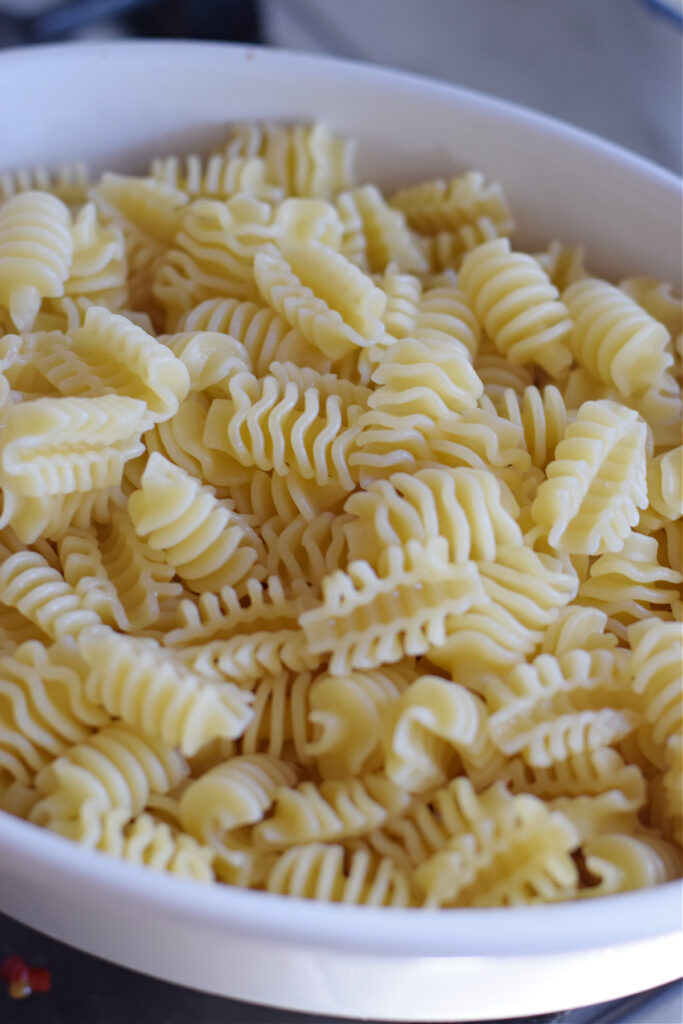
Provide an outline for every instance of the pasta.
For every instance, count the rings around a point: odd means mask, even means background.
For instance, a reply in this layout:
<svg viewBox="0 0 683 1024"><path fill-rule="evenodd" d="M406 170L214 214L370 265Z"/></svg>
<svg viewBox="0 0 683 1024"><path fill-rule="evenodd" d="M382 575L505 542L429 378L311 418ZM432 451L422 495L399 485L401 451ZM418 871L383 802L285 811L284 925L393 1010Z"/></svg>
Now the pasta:
<svg viewBox="0 0 683 1024"><path fill-rule="evenodd" d="M162 155L139 175L108 172L93 180L78 166L0 175L0 810L130 864L190 879L357 906L457 908L575 900L627 891L683 875L683 694L681 302L666 282L640 275L613 282L594 276L590 254L550 237L534 254L520 249L503 187L475 170L411 184L391 196L353 175L353 145L321 125L237 124L214 152Z"/></svg>

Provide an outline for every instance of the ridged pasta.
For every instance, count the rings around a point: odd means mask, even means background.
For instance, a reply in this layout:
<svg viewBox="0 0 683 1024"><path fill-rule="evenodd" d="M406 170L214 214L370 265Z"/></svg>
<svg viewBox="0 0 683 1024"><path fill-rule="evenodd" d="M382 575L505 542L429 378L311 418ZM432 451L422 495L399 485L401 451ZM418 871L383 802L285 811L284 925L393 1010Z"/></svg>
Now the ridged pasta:
<svg viewBox="0 0 683 1024"><path fill-rule="evenodd" d="M254 533L236 514L214 497L212 488L202 486L199 482L155 452L150 457L141 482L141 488L129 498L128 508L138 536L147 541L152 549L162 551L166 560L190 589L198 593L238 584L249 574L264 574L256 564L260 554L260 543Z"/></svg>
<svg viewBox="0 0 683 1024"><path fill-rule="evenodd" d="M354 905L406 907L413 904L409 878L388 858L378 858L369 851L359 850L348 855L343 846L334 844L312 843L294 847L280 855L269 872L265 887L269 892Z"/></svg>
<svg viewBox="0 0 683 1024"><path fill-rule="evenodd" d="M578 873L571 854L578 842L578 835L572 825L561 813L550 811L543 802L528 794L512 796L498 782L477 797L466 780L457 780L454 790L464 826L462 834L450 838L445 846L416 869L413 878L424 893L426 906L499 906L554 901L573 895L578 886Z"/></svg>
<svg viewBox="0 0 683 1024"><path fill-rule="evenodd" d="M175 156L154 159L150 166L150 176L155 180L173 189L177 189L192 198L201 197L223 199L228 199L237 193L248 193L267 200L281 199L281 191L266 181L267 171L265 161L257 157L245 158L228 156L221 153L213 153L205 160L197 154L191 154L182 159Z"/></svg>
<svg viewBox="0 0 683 1024"><path fill-rule="evenodd" d="M247 351L239 341L224 333L201 331L185 331L176 334L161 336L158 340L164 342L184 365L188 373L190 393L214 388L218 394L227 394L226 384L236 372L250 372L252 368L251 360Z"/></svg>
<svg viewBox="0 0 683 1024"><path fill-rule="evenodd" d="M272 805L274 796L279 788L294 785L297 780L297 771L291 764L266 754L253 754L231 758L189 783L180 798L180 818L183 828L203 843L210 845L215 852L230 863L232 850L224 842L226 834L247 825L252 825L262 820Z"/></svg>
<svg viewBox="0 0 683 1024"><path fill-rule="evenodd" d="M111 309L121 308L127 300L127 269L124 233L114 224L104 225L99 221L97 209L93 203L87 203L77 214L71 231L73 242L73 256L68 278L64 286L65 296L86 297L96 303L106 305Z"/></svg>
<svg viewBox="0 0 683 1024"><path fill-rule="evenodd" d="M383 716L382 744L385 756L384 769L387 775L395 784L409 792L423 792L435 786L442 785L454 774L460 752L466 759L468 750L475 753L484 746L487 729L487 714L483 700L462 686L436 676L424 675L414 680L408 689L385 709Z"/></svg>
<svg viewBox="0 0 683 1024"><path fill-rule="evenodd" d="M57 640L65 636L76 636L83 629L101 622L99 615L87 605L85 598L66 582L61 573L50 565L41 553L25 550L10 555L0 566L0 601L15 608L53 639Z"/></svg>
<svg viewBox="0 0 683 1024"><path fill-rule="evenodd" d="M268 179L291 195L331 198L337 191L352 185L355 148L350 141L335 136L325 123L284 126L247 124L234 131L225 151L228 156L252 157L261 155L266 163Z"/></svg>
<svg viewBox="0 0 683 1024"><path fill-rule="evenodd" d="M14 324L21 331L30 330L44 298L64 295L64 284L69 275L73 253L73 242L70 231L71 217L68 209L61 200L44 192L26 191L7 199L0 207L0 305L7 309Z"/></svg>
<svg viewBox="0 0 683 1024"><path fill-rule="evenodd" d="M233 298L213 298L204 301L180 318L178 329L184 331L201 330L228 334L243 344L252 364L253 372L259 377L266 375L272 362L291 360L324 373L331 369L332 361L307 341L298 328L291 328L288 322L271 308Z"/></svg>
<svg viewBox="0 0 683 1024"><path fill-rule="evenodd" d="M113 723L91 735L87 741L77 744L41 770L36 777L36 785L42 795L31 811L30 820L66 835L77 835L81 842L94 845L102 835L102 815L115 807L128 809L131 818L142 812L150 793L164 793L174 788L187 773L187 764L180 753L128 725Z"/></svg>
<svg viewBox="0 0 683 1024"><path fill-rule="evenodd" d="M629 396L643 391L657 382L673 361L673 357L665 351L669 336L665 327L649 315L618 288L596 278L588 278L570 285L562 295L573 322L569 343L575 359L599 380L615 386L622 395Z"/></svg>
<svg viewBox="0 0 683 1024"><path fill-rule="evenodd" d="M526 386L521 396L513 388L505 388L497 401L490 398L485 394L478 399L480 408L496 413L522 428L526 445L533 466L543 469L552 461L557 445L564 435L568 419L567 410L561 392L553 384L540 389L534 386Z"/></svg>
<svg viewBox="0 0 683 1024"><path fill-rule="evenodd" d="M273 244L281 232L273 220L271 205L248 195L238 195L225 202L209 199L197 199L182 213L181 226L174 239L174 247L165 255L156 273L152 294L166 311L167 329L174 330L179 318L204 300L215 297L229 297L252 300L258 296L253 281L254 259L262 246L275 250Z"/></svg>
<svg viewBox="0 0 683 1024"><path fill-rule="evenodd" d="M531 664L521 664L514 667L504 681L490 688L487 694L487 702L494 710L489 725L493 741L507 755L521 754L531 767L544 768L586 751L616 744L635 729L641 721L621 662L612 651L600 650L590 652L580 650L566 653L559 660L549 655L541 655Z"/></svg>
<svg viewBox="0 0 683 1024"><path fill-rule="evenodd" d="M113 715L158 737L170 746L178 746L184 754L191 756L207 743L218 738L235 738L245 731L250 719L250 694L225 682L218 685L191 672L152 639L142 640L122 636L107 627L85 630L79 637L78 648L89 669L85 684L85 693Z"/></svg>
<svg viewBox="0 0 683 1024"><path fill-rule="evenodd" d="M78 530L71 528L58 542L59 558L65 581L73 588L82 602L83 608L92 609L103 623L124 631L130 631L130 624L125 610L114 585L108 577L100 551L98 537L94 530Z"/></svg>
<svg viewBox="0 0 683 1024"><path fill-rule="evenodd" d="M666 768L666 763L663 751L670 737L680 736L683 726L683 627L680 622L660 622L656 618L640 622L630 627L628 637L633 652L630 664L631 685L635 693L642 695L645 717L652 730L652 737L657 746L661 760L657 767Z"/></svg>
<svg viewBox="0 0 683 1024"><path fill-rule="evenodd" d="M682 868L680 851L663 840L649 837L618 834L598 835L584 843L584 853L587 869L597 882L584 891L584 895L592 897L617 893L659 884L678 876Z"/></svg>
<svg viewBox="0 0 683 1024"><path fill-rule="evenodd" d="M432 234L446 230L452 231L465 224L475 223L482 217L488 218L498 226L501 234L508 232L512 226L511 216L500 184L496 182L487 182L480 172L469 172L464 175L446 180L440 179L409 187L396 192L391 199L391 204L404 213L411 227L424 234Z"/></svg>
<svg viewBox="0 0 683 1024"><path fill-rule="evenodd" d="M204 438L206 446L225 452L244 466L252 466L284 476L292 469L305 479L312 479L322 486L335 480L347 491L353 490L354 483L348 463L348 456L358 430L357 421L360 407L345 404L339 395L327 394L314 385L303 387L292 381L286 383L271 374L259 380L250 374L238 374L229 383L231 399L215 399L207 416Z"/></svg>
<svg viewBox="0 0 683 1024"><path fill-rule="evenodd" d="M342 252L365 272L383 272L390 263L401 270L421 272L427 270L427 263L415 239L408 228L405 217L400 211L391 208L375 185L365 185L339 194L334 201L344 228L342 240Z"/></svg>
<svg viewBox="0 0 683 1024"><path fill-rule="evenodd" d="M342 255L318 243L314 245L290 247L286 257L276 253L259 252L254 258L253 271L257 287L264 300L292 326L299 328L306 340L332 359L342 358L353 351L370 345L379 339L383 331L381 319L386 303L385 294L353 264Z"/></svg>
<svg viewBox="0 0 683 1024"><path fill-rule="evenodd" d="M578 598L581 602L604 611L609 618L609 628L622 639L626 639L628 625L656 614L662 619L670 617L675 602L680 599L682 573L659 564L657 540L653 537L646 537L638 533L631 533L620 552L603 554L591 565L588 577L579 587Z"/></svg>
<svg viewBox="0 0 683 1024"><path fill-rule="evenodd" d="M163 423L158 423L143 435L148 456L156 452L184 471L216 488L217 497L228 500L233 488L247 482L250 475L248 470L229 455L214 448L208 449L203 441L207 415L212 400L208 394L191 393L181 404L176 414ZM126 464L125 475L134 487L139 488L148 459L144 456Z"/></svg>
<svg viewBox="0 0 683 1024"><path fill-rule="evenodd" d="M273 811L268 818L254 828L254 837L257 845L270 849L281 849L293 844L314 842L362 835L381 825L388 817L400 813L408 803L410 797L381 774L370 774L363 777L343 780L326 780L317 785L311 782L302 782L295 788L280 788L275 791Z"/></svg>
<svg viewBox="0 0 683 1024"><path fill-rule="evenodd" d="M471 300L478 317L499 351L513 364L536 363L552 376L557 377L570 365L571 357L567 344L572 326L567 308L559 299L559 293L537 262L526 254L511 251L508 239L498 239L479 246L465 256L459 273L458 284Z"/></svg>
<svg viewBox="0 0 683 1024"><path fill-rule="evenodd" d="M405 545L410 539L425 543L435 537L447 538L450 561L463 562L469 558L494 560L498 544L522 544L522 534L514 518L515 504L504 483L487 471L462 468L436 468L418 470L415 474L397 473L384 480L372 482L366 490L351 495L345 503L344 510L355 518L343 527L349 540L350 559L364 559L377 568L383 548L392 545Z"/></svg>
<svg viewBox="0 0 683 1024"><path fill-rule="evenodd" d="M47 648L39 641L31 640L17 646L12 654L0 656L0 778L6 775L23 785L30 785L35 773L74 744L85 740L93 730L108 723L109 715L84 694L80 674L61 658L57 648Z"/></svg>
<svg viewBox="0 0 683 1024"><path fill-rule="evenodd" d="M174 582L175 570L164 561L162 553L154 550L138 537L130 520L120 511L116 511L108 524L98 531L101 554L108 578L112 581L132 629L143 630L155 622L160 613L160 602L177 597L183 591L180 583Z"/></svg>
<svg viewBox="0 0 683 1024"><path fill-rule="evenodd" d="M482 598L481 584L474 563L454 565L448 563L446 542L440 537L424 546L409 541L404 550L397 547L387 549L384 571L379 577L366 561L351 562L346 572L340 570L322 579L323 601L321 605L302 614L299 618L312 654L329 654L331 673L342 674L354 669L373 669L384 663L394 663L409 655L420 655L446 641L445 623L448 616L461 615Z"/></svg>
<svg viewBox="0 0 683 1024"><path fill-rule="evenodd" d="M381 767L383 756L381 749L381 721L386 710L393 705L418 674L408 661L404 668L401 664L363 672L350 672L341 676L334 676L323 672L313 683L308 694L308 720L314 731L313 738L307 743L306 752L315 758L316 767L323 778L342 778L361 774Z"/></svg>
<svg viewBox="0 0 683 1024"><path fill-rule="evenodd" d="M432 339L419 340L407 338L395 342L384 352L371 378L377 387L368 400L371 411L363 418L371 424L374 411L380 415L419 416L439 423L451 414L474 408L482 392L482 385L469 360L469 353L456 344L452 338L447 341Z"/></svg>
<svg viewBox="0 0 683 1024"><path fill-rule="evenodd" d="M150 814L141 814L129 822L129 812L125 809L115 808L103 814L102 831L96 849L116 858L148 868L154 871L163 871L177 876L205 882L213 881L215 877L212 865L214 855L211 849L198 843L193 837L170 828L167 824L155 821Z"/></svg>
<svg viewBox="0 0 683 1024"><path fill-rule="evenodd" d="M0 174L0 202L20 193L37 190L51 193L68 205L76 205L85 201L90 183L90 177L87 166L81 162L62 164L53 170L43 166L25 168Z"/></svg>
<svg viewBox="0 0 683 1024"><path fill-rule="evenodd" d="M649 502L654 511L668 520L674 520L683 516L683 444L649 461L647 469L647 481Z"/></svg>
<svg viewBox="0 0 683 1024"><path fill-rule="evenodd" d="M0 475L5 488L23 496L36 498L97 490L117 485L121 482L125 462L143 452L140 434L146 423L147 409L138 399L114 395L103 395L96 398L40 398L14 406L6 416L0 447ZM2 525L7 522L8 506L3 510Z"/></svg>
<svg viewBox="0 0 683 1024"><path fill-rule="evenodd" d="M647 427L634 411L610 401L590 401L582 404L575 421L568 426L556 449L554 459L547 468L547 480L541 483L531 509L532 519L547 531L549 543L557 549L574 554L600 554L621 549L631 529L638 522L639 510L647 506L646 456L647 446Z"/></svg>

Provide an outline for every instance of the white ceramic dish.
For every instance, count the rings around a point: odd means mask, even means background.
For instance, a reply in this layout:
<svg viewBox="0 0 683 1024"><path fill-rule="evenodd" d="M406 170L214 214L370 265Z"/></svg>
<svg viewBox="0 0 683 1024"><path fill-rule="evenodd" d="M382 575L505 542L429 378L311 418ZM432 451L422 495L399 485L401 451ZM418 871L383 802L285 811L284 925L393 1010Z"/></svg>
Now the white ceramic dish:
<svg viewBox="0 0 683 1024"><path fill-rule="evenodd" d="M534 1014L611 999L670 981L683 973L683 889L680 882L608 899L534 908L424 912L341 907L173 880L89 852L0 812L0 909L45 932L88 951L149 974L228 996L305 1011L394 1020L469 1020ZM422 79L353 64L272 51L202 44L125 43L12 51L0 55L0 169L83 158L97 168L136 169L150 156L210 145L220 138L229 120L326 118L336 130L359 138L361 176L390 186L476 167L504 182L527 245L542 245L552 236L586 245L590 268L609 275L648 273L679 281L681 276L681 193L678 179L626 152L535 113Z"/></svg>

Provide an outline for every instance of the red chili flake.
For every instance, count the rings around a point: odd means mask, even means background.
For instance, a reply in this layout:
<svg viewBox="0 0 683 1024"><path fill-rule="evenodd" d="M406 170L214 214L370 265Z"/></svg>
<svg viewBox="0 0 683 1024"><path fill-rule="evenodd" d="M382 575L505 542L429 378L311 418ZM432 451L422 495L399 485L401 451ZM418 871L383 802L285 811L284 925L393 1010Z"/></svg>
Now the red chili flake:
<svg viewBox="0 0 683 1024"><path fill-rule="evenodd" d="M19 956L13 955L0 964L0 980L7 984L10 997L16 999L22 999L34 992L46 992L50 990L51 984L51 978L50 973L47 969L29 966Z"/></svg>

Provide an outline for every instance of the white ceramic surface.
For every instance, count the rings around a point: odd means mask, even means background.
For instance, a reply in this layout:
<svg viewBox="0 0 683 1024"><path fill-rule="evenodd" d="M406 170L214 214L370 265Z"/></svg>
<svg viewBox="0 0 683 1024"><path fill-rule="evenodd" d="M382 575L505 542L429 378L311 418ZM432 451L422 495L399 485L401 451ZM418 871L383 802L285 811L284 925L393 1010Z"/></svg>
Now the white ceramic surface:
<svg viewBox="0 0 683 1024"><path fill-rule="evenodd" d="M82 849L0 812L0 909L60 939L121 964L186 985L247 1000L321 1013L399 1020L471 1020L538 1013L611 999L669 981L683 973L683 888L680 882L603 900L533 908L420 912L331 906L220 887L206 887L159 876ZM14 51L0 54L0 169L84 158L96 168L140 169L149 156L218 142L228 121L239 119L327 119L335 129L360 139L360 173L390 187L434 174L446 176L473 165L504 182L527 245L540 246L555 236L587 247L589 265L597 272L616 275L647 273L681 281L681 191L678 179L626 152L533 113L431 81L352 64L273 51L202 44L129 43Z"/></svg>

